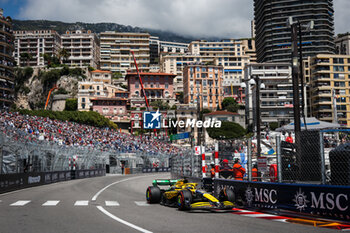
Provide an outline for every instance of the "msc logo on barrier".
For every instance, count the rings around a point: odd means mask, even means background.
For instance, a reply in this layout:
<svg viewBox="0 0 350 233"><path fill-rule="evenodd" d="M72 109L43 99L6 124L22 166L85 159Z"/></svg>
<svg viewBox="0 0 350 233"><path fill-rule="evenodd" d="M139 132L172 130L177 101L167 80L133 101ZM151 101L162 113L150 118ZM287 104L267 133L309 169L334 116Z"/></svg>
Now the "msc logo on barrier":
<svg viewBox="0 0 350 233"><path fill-rule="evenodd" d="M157 112L144 112L143 115L143 128L146 129L160 129L161 127L161 112L160 114L158 109Z"/></svg>

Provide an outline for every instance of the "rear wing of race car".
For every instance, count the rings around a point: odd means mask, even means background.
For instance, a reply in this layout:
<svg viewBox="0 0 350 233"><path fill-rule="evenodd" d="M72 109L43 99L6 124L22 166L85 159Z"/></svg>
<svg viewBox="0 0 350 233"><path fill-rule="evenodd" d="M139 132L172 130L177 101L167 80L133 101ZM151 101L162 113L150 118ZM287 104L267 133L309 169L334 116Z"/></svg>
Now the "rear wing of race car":
<svg viewBox="0 0 350 233"><path fill-rule="evenodd" d="M167 185L171 186L175 184L177 184L175 183L179 180L165 179L156 179L155 181L154 179L152 183L154 187L159 186L167 186Z"/></svg>

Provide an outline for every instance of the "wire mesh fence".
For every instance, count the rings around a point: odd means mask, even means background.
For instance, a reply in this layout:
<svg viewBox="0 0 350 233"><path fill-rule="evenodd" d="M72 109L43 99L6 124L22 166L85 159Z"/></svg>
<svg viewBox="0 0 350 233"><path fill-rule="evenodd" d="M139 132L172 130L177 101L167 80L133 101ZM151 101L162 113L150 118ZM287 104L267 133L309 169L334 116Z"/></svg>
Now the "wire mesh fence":
<svg viewBox="0 0 350 233"><path fill-rule="evenodd" d="M343 130L301 131L299 138L292 135L292 140L288 139L282 134L277 134L272 137L261 139L261 154L257 155L257 140L255 139L224 141L219 141L219 154L220 170L224 167L222 161L228 160L228 166L232 172L232 177L234 180L234 161L239 158L241 166L245 169L243 180L265 182L298 183L340 185L350 185L350 130L344 128ZM186 154L177 155L172 157L172 172L177 175L199 177L203 177L202 168L202 157L195 155L194 150ZM206 161L206 177L210 177L210 166L214 159L214 154L210 152L205 155Z"/></svg>

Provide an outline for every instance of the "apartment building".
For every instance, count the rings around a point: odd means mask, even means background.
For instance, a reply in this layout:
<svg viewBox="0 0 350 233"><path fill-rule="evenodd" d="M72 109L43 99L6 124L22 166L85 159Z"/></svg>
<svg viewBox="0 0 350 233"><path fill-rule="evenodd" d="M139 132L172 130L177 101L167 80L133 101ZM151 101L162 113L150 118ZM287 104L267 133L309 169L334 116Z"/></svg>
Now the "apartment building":
<svg viewBox="0 0 350 233"><path fill-rule="evenodd" d="M254 18L255 22L257 59L258 63L269 62L291 62L291 28L287 23L288 17L293 17L293 21L298 22L303 25L308 24L311 20L314 21L314 30L308 31L303 28L302 31L303 57L314 56L321 53L328 54L334 54L335 47L333 38L334 36L334 17L333 0L314 0L310 1L290 0L254 0Z"/></svg>
<svg viewBox="0 0 350 233"><path fill-rule="evenodd" d="M310 94L311 115L322 121L338 123L345 126L350 127L350 80L349 76L350 72L349 66L350 66L350 55L338 55L320 54L310 59L309 69L310 73L310 89L309 96Z"/></svg>
<svg viewBox="0 0 350 233"><path fill-rule="evenodd" d="M187 65L196 64L202 63L202 58L200 55L186 54L175 53L173 54L161 54L161 57L160 68L162 72L176 74L176 76L174 80L174 92L178 93L184 91L183 86L183 70Z"/></svg>
<svg viewBox="0 0 350 233"><path fill-rule="evenodd" d="M252 85L249 81L257 76L259 77L261 83L263 83L265 87L259 86L260 96L260 103L261 123L267 125L272 122L278 122L282 125L289 123L293 120L293 90L291 72L291 68L289 63L256 63L245 66L245 74L244 81L246 85L245 90L246 121L247 125L254 124L256 127L256 88L256 84Z"/></svg>
<svg viewBox="0 0 350 233"><path fill-rule="evenodd" d="M159 37L151 36L150 37L149 41L150 53L150 65L152 66L156 65L159 65L159 56L160 52Z"/></svg>
<svg viewBox="0 0 350 233"><path fill-rule="evenodd" d="M160 53L179 53L183 54L188 53L189 48L189 44L187 43L174 42L166 41L159 41L160 47Z"/></svg>
<svg viewBox="0 0 350 233"><path fill-rule="evenodd" d="M13 102L14 98L14 84L15 80L14 71L14 59L12 55L14 50L14 39L12 27L12 21L10 17L5 17L3 14L3 9L0 9L0 110L9 110Z"/></svg>
<svg viewBox="0 0 350 233"><path fill-rule="evenodd" d="M134 52L138 67L140 72L149 72L150 60L150 44L149 40L150 36L148 33L142 33L120 32L109 31L100 33L100 52L101 56L100 65L101 70L106 70L114 72L120 72L125 76L129 70L136 72L136 68L131 51Z"/></svg>
<svg viewBox="0 0 350 233"><path fill-rule="evenodd" d="M184 86L184 104L196 104L199 100L200 109L208 108L206 109L216 110L217 108L221 108L221 104L223 99L222 82L223 73L224 71L222 66L193 64L195 65L189 65L185 67L183 72Z"/></svg>
<svg viewBox="0 0 350 233"><path fill-rule="evenodd" d="M228 97L229 96L237 98L238 96L240 85L243 79L244 75L244 66L250 63L250 55L245 55L245 50L249 50L249 46L244 46L243 42L242 40L228 39L226 40L210 42L202 40L200 41L192 41L189 46L189 51L191 54L200 55L204 64L213 64L219 66L223 66L223 73L222 86L224 90L223 95ZM250 49L253 50L253 44Z"/></svg>
<svg viewBox="0 0 350 233"><path fill-rule="evenodd" d="M83 30L77 30L75 31L66 31L66 33L61 36L62 48L66 49L70 55L65 64L74 67L74 66L81 67L85 67L90 66L94 68L99 68L100 55L99 40L96 34L87 29L87 31Z"/></svg>
<svg viewBox="0 0 350 233"><path fill-rule="evenodd" d="M256 63L257 58L256 55L255 39L253 38L249 38L251 39L241 39L242 43L244 54L249 56L249 63Z"/></svg>
<svg viewBox="0 0 350 233"><path fill-rule="evenodd" d="M78 111L88 111L93 110L98 112L103 115L107 116L111 116L119 114L125 114L127 109L126 105L127 105L128 92L122 88L112 85L112 72L108 71L96 70L91 72L91 79L87 81L83 81L78 83Z"/></svg>
<svg viewBox="0 0 350 233"><path fill-rule="evenodd" d="M56 31L52 30L34 30L32 31L14 31L15 41L15 49L14 56L18 66L44 66L45 63L43 55L46 54L50 56L57 56L59 50L61 45L61 37Z"/></svg>
<svg viewBox="0 0 350 233"><path fill-rule="evenodd" d="M151 36L150 39L150 62L151 68L150 66L150 71L155 70L158 68L158 72L160 69L161 59L162 55L173 54L184 54L188 52L188 45L190 44L184 43L173 42L165 41L161 41L160 42L159 37ZM165 72L164 70L161 72Z"/></svg>
<svg viewBox="0 0 350 233"><path fill-rule="evenodd" d="M338 35L335 39L335 45L336 47L335 54L348 55L350 55L350 34L348 33L344 33L346 34Z"/></svg>
<svg viewBox="0 0 350 233"><path fill-rule="evenodd" d="M173 88L173 80L176 75L168 73L149 73L141 72L140 74L142 81L143 86L149 103L160 100L167 103L171 106L175 104L175 99L176 101L175 94ZM146 107L145 101L144 97L142 93L142 88L137 73L130 72L126 75L125 79L127 80L128 85L128 90L130 94L129 100L131 108Z"/></svg>

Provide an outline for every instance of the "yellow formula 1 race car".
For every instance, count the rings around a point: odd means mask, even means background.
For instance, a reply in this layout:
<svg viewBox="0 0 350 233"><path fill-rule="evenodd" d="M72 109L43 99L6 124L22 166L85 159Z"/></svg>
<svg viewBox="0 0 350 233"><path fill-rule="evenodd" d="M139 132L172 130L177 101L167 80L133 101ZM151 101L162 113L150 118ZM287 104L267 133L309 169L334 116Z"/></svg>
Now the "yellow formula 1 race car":
<svg viewBox="0 0 350 233"><path fill-rule="evenodd" d="M190 183L185 179L176 180L162 179L153 180L153 186L148 186L146 193L146 198L148 203L159 203L163 205L176 207L180 210L193 210L197 209L204 210L228 210L233 209L234 205L235 196L233 191L229 189L226 189L221 192L218 198L215 197L211 194L203 190L197 189L198 183ZM171 186L167 189L162 189L158 186Z"/></svg>

